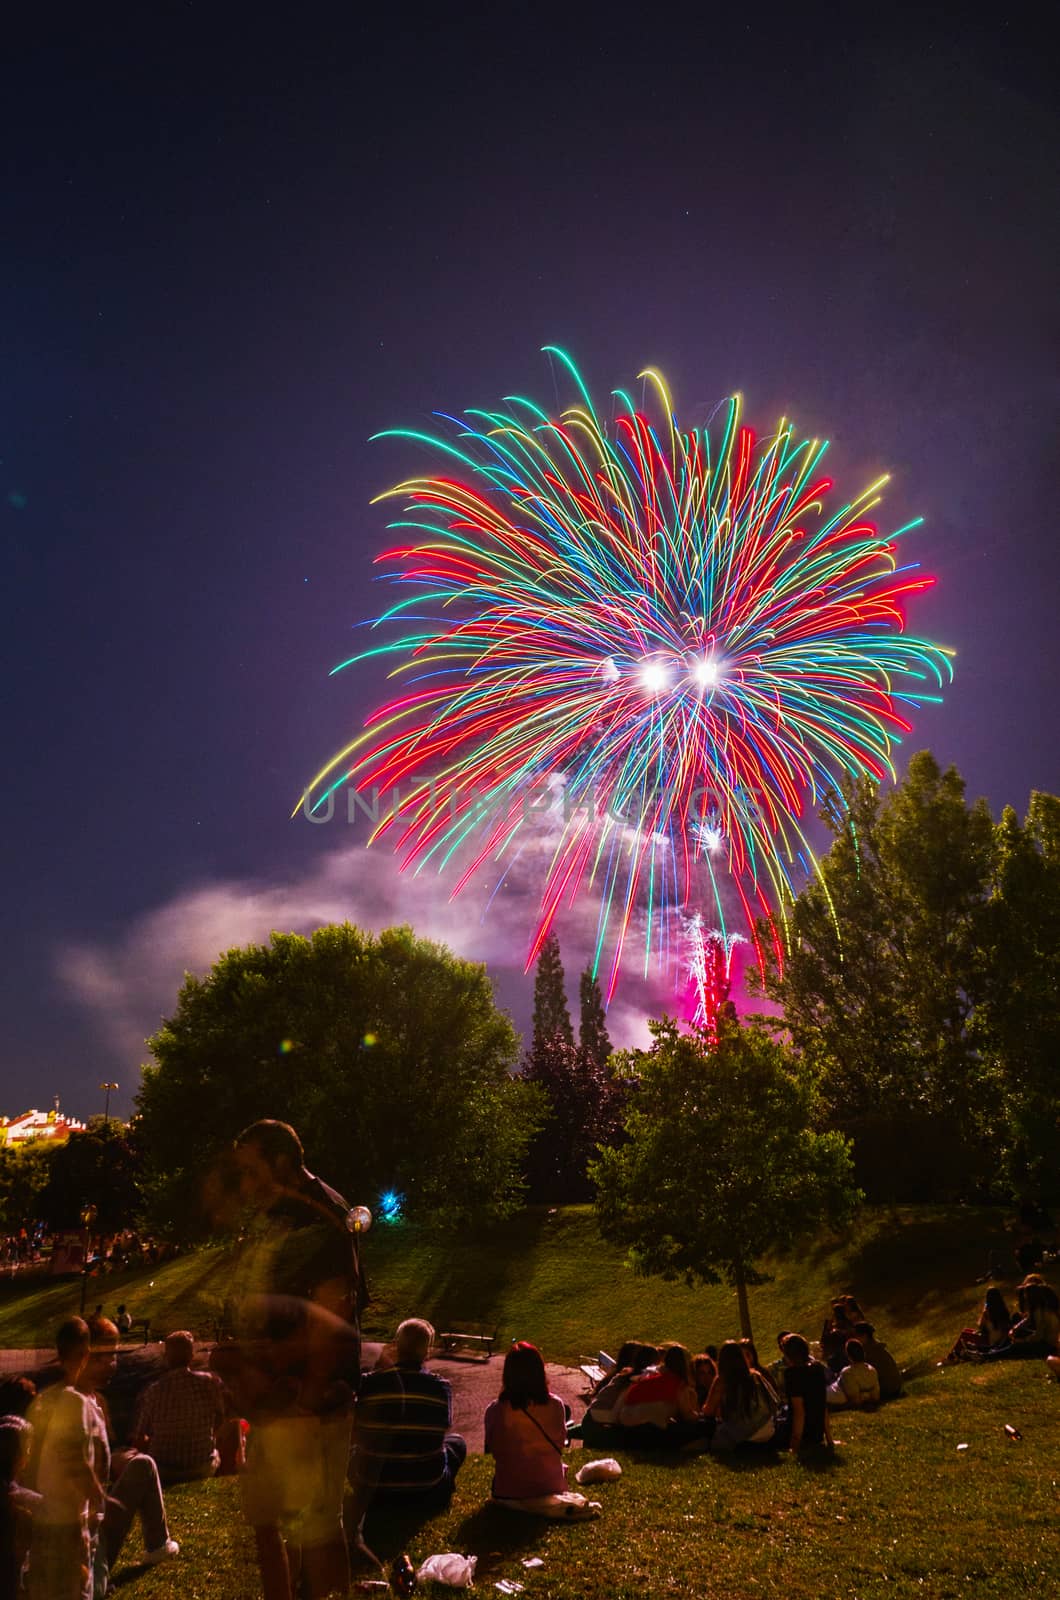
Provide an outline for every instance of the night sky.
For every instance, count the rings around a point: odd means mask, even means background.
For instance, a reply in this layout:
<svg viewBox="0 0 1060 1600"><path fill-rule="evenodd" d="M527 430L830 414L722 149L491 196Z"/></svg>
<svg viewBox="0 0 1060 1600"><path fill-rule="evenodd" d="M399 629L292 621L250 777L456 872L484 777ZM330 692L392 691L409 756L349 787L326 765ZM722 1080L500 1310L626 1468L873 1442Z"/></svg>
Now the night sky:
<svg viewBox="0 0 1060 1600"><path fill-rule="evenodd" d="M477 915L398 882L388 855L366 861L344 834L288 818L305 781L354 731L381 688L380 672L326 677L380 597L370 562L386 542L385 512L368 501L425 458L370 434L521 392L557 404L546 342L570 349L599 397L653 363L667 375L679 414L698 416L736 387L760 430L792 415L802 432L832 438L831 468L850 491L889 469L888 525L926 516L904 548L940 580L911 610L912 630L957 648L956 679L943 707L920 713L903 755L928 745L996 808L1060 786L1056 707L1056 99L1037 12L1000 7L989 24L970 24L966 8L872 18L868 8L797 8L782 25L754 10L577 8L437 8L426 22L407 7L286 7L279 16L191 6L69 9L62 31L7 34L0 77L2 112L0 498L5 608L3 1112L62 1101L80 1116L101 1108L100 1078L116 1078L128 1111L145 1037L172 1004L183 967L202 969L226 945L345 914L377 925L404 917L497 964L502 999L526 1017L514 911L483 933Z"/></svg>

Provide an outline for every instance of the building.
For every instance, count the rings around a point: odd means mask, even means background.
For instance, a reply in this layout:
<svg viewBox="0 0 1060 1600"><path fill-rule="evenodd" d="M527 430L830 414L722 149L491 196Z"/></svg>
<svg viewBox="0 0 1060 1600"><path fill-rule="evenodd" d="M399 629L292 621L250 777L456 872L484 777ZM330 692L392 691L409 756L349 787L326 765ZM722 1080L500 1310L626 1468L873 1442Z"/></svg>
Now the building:
<svg viewBox="0 0 1060 1600"><path fill-rule="evenodd" d="M84 1131L84 1124L76 1119L68 1117L59 1110L58 1096L51 1111L43 1112L33 1109L12 1118L0 1117L0 1146L24 1144L34 1140L40 1140L58 1143L65 1142L72 1133Z"/></svg>

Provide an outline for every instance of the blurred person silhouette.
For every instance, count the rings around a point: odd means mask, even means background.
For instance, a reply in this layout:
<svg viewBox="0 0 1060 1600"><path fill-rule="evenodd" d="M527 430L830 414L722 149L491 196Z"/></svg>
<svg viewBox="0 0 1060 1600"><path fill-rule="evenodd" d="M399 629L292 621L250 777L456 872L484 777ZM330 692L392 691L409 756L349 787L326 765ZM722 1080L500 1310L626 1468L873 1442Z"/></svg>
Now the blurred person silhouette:
<svg viewBox="0 0 1060 1600"><path fill-rule="evenodd" d="M367 1298L357 1245L357 1227L348 1201L305 1168L302 1145L293 1127L269 1118L250 1125L236 1140L234 1154L243 1201L258 1213L259 1225L244 1254L239 1291L234 1297L240 1363L231 1378L242 1415L250 1421L245 1470L240 1476L243 1513L254 1533L265 1600L291 1600L299 1581L312 1600L349 1589L349 1555L343 1523L343 1500L350 1449L353 1398L360 1384L360 1316Z"/></svg>
<svg viewBox="0 0 1060 1600"><path fill-rule="evenodd" d="M30 1600L92 1600L94 1552L104 1505L104 1490L95 1467L94 1440L101 1424L94 1406L76 1387L88 1359L90 1340L88 1324L80 1317L72 1317L58 1327L56 1346L61 1378L32 1400L27 1417L32 1429L25 1483L41 1497L36 1506L26 1588Z"/></svg>
<svg viewBox="0 0 1060 1600"><path fill-rule="evenodd" d="M41 1496L23 1485L20 1481L28 1464L29 1443L32 1433L31 1425L20 1414L0 1415L0 1600L16 1600L23 1591L22 1584L30 1543L33 1518L41 1503Z"/></svg>

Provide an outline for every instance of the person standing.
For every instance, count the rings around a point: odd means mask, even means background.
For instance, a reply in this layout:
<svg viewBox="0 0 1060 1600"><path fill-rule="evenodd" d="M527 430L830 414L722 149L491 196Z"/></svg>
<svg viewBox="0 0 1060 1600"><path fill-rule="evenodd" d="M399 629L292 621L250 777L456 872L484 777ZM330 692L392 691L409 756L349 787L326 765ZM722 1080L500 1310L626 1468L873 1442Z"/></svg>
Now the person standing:
<svg viewBox="0 0 1060 1600"><path fill-rule="evenodd" d="M26 1483L41 1496L34 1520L27 1589L29 1600L92 1600L94 1555L98 1527L104 1506L104 1489L96 1470L93 1443L98 1424L94 1407L76 1388L89 1355L89 1327L81 1317L72 1317L60 1326L55 1340L62 1377L33 1400L27 1416L32 1432Z"/></svg>
<svg viewBox="0 0 1060 1600"><path fill-rule="evenodd" d="M352 1402L360 1381L360 1316L367 1299L350 1206L342 1196L305 1168L302 1144L291 1126L268 1118L250 1125L234 1142L242 1200L259 1213L262 1227L248 1254L243 1292L237 1297L242 1362L238 1385L241 1408L250 1423L245 1472L240 1477L244 1515L254 1532L265 1600L293 1600L296 1561L312 1600L349 1589L349 1557L343 1522L343 1500L350 1446Z"/></svg>

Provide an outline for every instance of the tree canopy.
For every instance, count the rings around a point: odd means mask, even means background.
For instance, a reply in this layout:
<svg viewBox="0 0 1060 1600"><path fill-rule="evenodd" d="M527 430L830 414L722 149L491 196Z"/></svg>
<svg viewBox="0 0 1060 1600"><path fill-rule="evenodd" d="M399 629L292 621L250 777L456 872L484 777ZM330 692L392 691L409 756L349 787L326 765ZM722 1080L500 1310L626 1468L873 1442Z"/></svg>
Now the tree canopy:
<svg viewBox="0 0 1060 1600"><path fill-rule="evenodd" d="M1060 1040L1060 800L1034 794L1024 826L1008 810L996 828L985 800L968 805L961 775L924 752L912 757L905 780L887 793L867 781L849 786L840 806L824 810L834 842L794 905L783 971L774 959L767 965L763 990L781 1009L790 1039L819 1072L831 1122L854 1136L860 1172L875 1197L887 1200L947 1198L1000 1182L1025 1193L1043 1180L1048 1149L1056 1147L1060 1092L1054 1065Z"/></svg>
<svg viewBox="0 0 1060 1600"><path fill-rule="evenodd" d="M798 1056L758 1026L743 1027L722 1018L715 1043L699 1032L683 1032L669 1019L652 1024L653 1046L627 1057L640 1082L625 1114L625 1143L602 1151L589 1170L597 1186L597 1213L604 1236L627 1247L636 1271L690 1282L726 1282L736 1289L743 1333L751 1335L747 1286L763 1281L762 1262L767 1255L781 1253L823 1225L843 1226L859 1202L848 1141L839 1133L817 1131L819 1108L815 1079Z"/></svg>
<svg viewBox="0 0 1060 1600"><path fill-rule="evenodd" d="M442 1219L502 1213L518 1200L525 1147L542 1117L539 1092L511 1074L518 1043L510 1019L497 1008L485 969L399 927L374 936L347 923L319 929L311 938L274 932L268 944L230 950L203 978L187 975L173 1014L149 1043L154 1060L145 1067L138 1103L141 1134L151 1167L153 1216L170 1231L198 1231L210 1226L202 1207L201 1174L244 1126L265 1115L290 1122L302 1137L308 1165L356 1202L374 1207L382 1192L400 1193L409 1216Z"/></svg>

